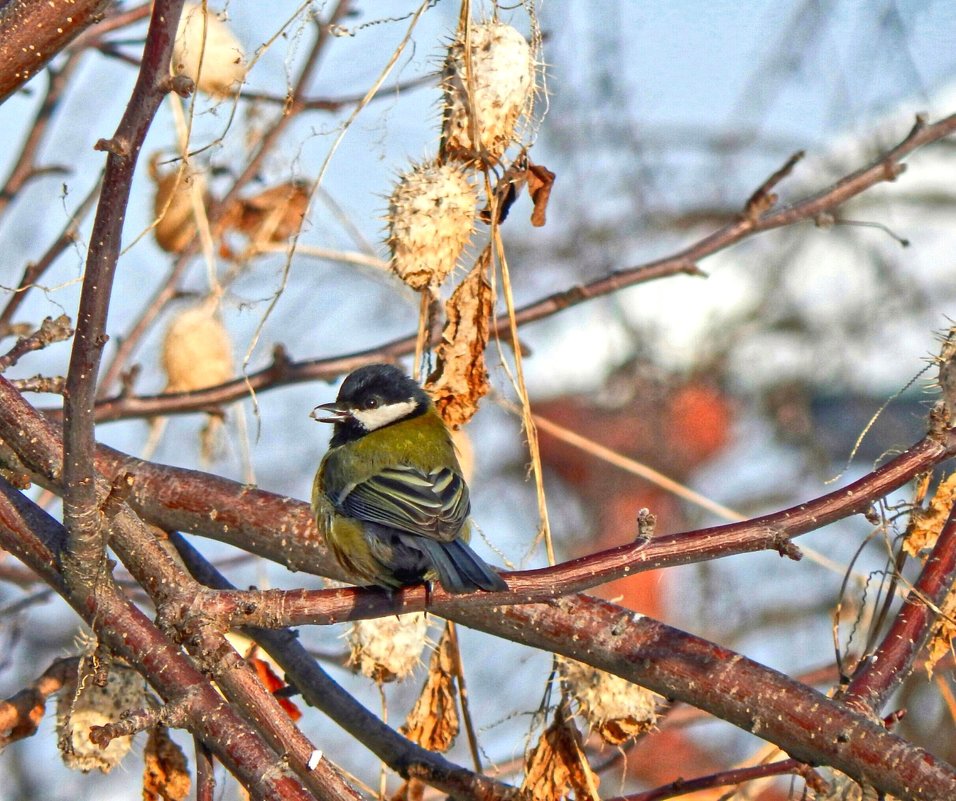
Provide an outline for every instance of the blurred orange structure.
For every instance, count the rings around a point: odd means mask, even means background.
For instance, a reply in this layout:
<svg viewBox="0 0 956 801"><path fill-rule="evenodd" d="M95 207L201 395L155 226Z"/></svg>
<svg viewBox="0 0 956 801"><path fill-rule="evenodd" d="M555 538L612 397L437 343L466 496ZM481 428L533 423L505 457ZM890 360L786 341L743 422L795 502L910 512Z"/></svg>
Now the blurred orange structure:
<svg viewBox="0 0 956 801"><path fill-rule="evenodd" d="M734 417L734 403L712 380L702 377L649 376L623 369L610 378L605 392L595 395L569 395L532 403L535 414L681 482L726 447ZM637 534L636 516L639 510L646 507L657 517L656 534L673 533L688 527L682 503L674 495L539 428L541 461L575 491L594 521L594 538L569 544L572 557L632 541ZM657 732L639 741L628 754L628 775L649 787L727 769L681 730L672 729ZM675 595L666 586L668 571L649 571L599 587L595 593L658 619L667 620L666 599ZM700 800L722 796L727 787L684 796ZM763 801L785 798L772 787L758 796Z"/></svg>

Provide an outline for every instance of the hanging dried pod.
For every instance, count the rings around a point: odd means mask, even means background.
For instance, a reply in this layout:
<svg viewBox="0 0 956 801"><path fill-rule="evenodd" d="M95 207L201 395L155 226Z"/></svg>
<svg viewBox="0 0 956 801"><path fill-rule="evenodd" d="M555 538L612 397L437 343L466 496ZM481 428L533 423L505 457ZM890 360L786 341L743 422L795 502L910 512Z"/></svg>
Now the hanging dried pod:
<svg viewBox="0 0 956 801"><path fill-rule="evenodd" d="M191 779L186 758L181 749L170 737L167 728L158 726L151 729L144 752L144 768L142 789L143 801L182 801L188 797L191 785Z"/></svg>
<svg viewBox="0 0 956 801"><path fill-rule="evenodd" d="M490 338L494 299L492 287L487 277L491 262L491 246L484 250L471 271L455 290L445 305L446 322L442 332L442 339L435 352L436 367L426 383L425 389L430 394L441 417L452 430L456 430L468 422L478 410L479 402L490 390L489 379L485 359L485 349Z"/></svg>
<svg viewBox="0 0 956 801"><path fill-rule="evenodd" d="M462 31L450 45L445 59L444 80L442 152L445 158L473 162L485 160L495 164L515 138L515 130L519 119L530 111L535 81L535 68L532 50L524 36L514 28L497 20L470 26L467 48Z"/></svg>
<svg viewBox="0 0 956 801"><path fill-rule="evenodd" d="M227 382L234 376L232 348L228 333L220 318L215 304L206 302L179 312L168 327L162 346L162 366L167 378L166 392L188 392Z"/></svg>
<svg viewBox="0 0 956 801"><path fill-rule="evenodd" d="M401 175L389 198L388 221L388 243L393 271L409 286L418 290L438 287L451 272L472 233L477 206L477 194L460 165L427 162L413 167Z"/></svg>
<svg viewBox="0 0 956 801"><path fill-rule="evenodd" d="M608 744L618 745L653 728L658 716L657 710L663 699L653 692L619 677L574 660L562 658L559 662L559 670L563 683L569 694L576 701L578 713L586 720L590 729L597 732Z"/></svg>
<svg viewBox="0 0 956 801"><path fill-rule="evenodd" d="M400 615L354 622L347 632L347 639L350 649L349 666L380 684L407 678L421 661L421 654L426 644L427 620L423 612Z"/></svg>
<svg viewBox="0 0 956 801"><path fill-rule="evenodd" d="M456 657L454 644L449 623L446 628L430 660L428 674L421 692L400 731L411 740L429 751L444 752L450 749L459 733L460 723L458 714L454 670Z"/></svg>
<svg viewBox="0 0 956 801"><path fill-rule="evenodd" d="M598 786L601 778L591 769L584 752L582 738L563 702L555 712L554 720L541 736L535 748L526 756L525 775L521 788L524 797L532 799L547 799L551 801L567 799L572 792L576 801L599 801Z"/></svg>
<svg viewBox="0 0 956 801"><path fill-rule="evenodd" d="M239 42L231 30L218 14L202 4L187 3L183 9L174 45L171 66L173 75L185 75L193 80L198 90L217 97L227 96L236 92L245 78L246 68L243 51Z"/></svg>
<svg viewBox="0 0 956 801"><path fill-rule="evenodd" d="M155 156L150 165L150 174L156 184L154 200L154 214L157 221L153 231L157 243L163 250L173 253L180 253L190 242L196 234L197 227L194 211L193 198L196 187L204 200L206 196L206 185L203 173L192 169L173 169L163 175L157 170Z"/></svg>
<svg viewBox="0 0 956 801"><path fill-rule="evenodd" d="M97 686L91 671L89 659L82 659L78 673L65 683L59 694L57 708L58 745L64 764L71 769L86 772L97 769L104 773L112 771L129 752L133 736L115 737L103 748L93 743L89 737L91 728L117 722L124 712L143 708L146 702L145 687L142 677L132 668L114 663L109 666L108 678L104 686Z"/></svg>

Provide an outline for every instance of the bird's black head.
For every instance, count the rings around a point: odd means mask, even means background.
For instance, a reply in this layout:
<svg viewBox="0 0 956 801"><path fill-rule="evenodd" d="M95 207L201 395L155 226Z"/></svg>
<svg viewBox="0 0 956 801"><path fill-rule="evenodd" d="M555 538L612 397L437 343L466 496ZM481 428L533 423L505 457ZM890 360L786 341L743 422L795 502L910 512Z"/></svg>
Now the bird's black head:
<svg viewBox="0 0 956 801"><path fill-rule="evenodd" d="M313 411L311 416L321 422L333 423L335 427L331 444L335 446L358 438L370 432L423 413L429 408L430 399L417 383L395 366L387 364L371 364L354 370L343 382L335 402L319 405ZM331 412L331 417L319 416L319 412Z"/></svg>

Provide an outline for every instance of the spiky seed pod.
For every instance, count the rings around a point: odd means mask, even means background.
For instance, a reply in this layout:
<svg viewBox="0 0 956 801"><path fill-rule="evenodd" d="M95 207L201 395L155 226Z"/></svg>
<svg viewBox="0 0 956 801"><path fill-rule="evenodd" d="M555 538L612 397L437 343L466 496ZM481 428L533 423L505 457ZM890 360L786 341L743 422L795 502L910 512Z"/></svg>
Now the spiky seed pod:
<svg viewBox="0 0 956 801"><path fill-rule="evenodd" d="M622 678L571 659L560 659L559 668L564 685L577 704L579 714L586 720L590 728L598 733L609 744L618 745L633 737L650 730L656 724L658 705L664 701L660 696L647 689L629 682Z"/></svg>
<svg viewBox="0 0 956 801"><path fill-rule="evenodd" d="M425 613L411 613L376 619L355 621L349 629L347 638L350 647L349 666L380 684L407 678L421 661L421 654L426 644L427 622Z"/></svg>
<svg viewBox="0 0 956 801"><path fill-rule="evenodd" d="M206 193L205 179L201 172L187 169L181 172L176 168L162 176L153 169L153 176L156 183L156 191L154 199L154 214L158 221L153 231L158 245L167 252L180 253L187 246L194 236L197 228L194 214L193 197L194 187L198 186L200 194L204 197Z"/></svg>
<svg viewBox="0 0 956 801"><path fill-rule="evenodd" d="M231 341L215 307L208 302L186 309L178 314L167 329L162 348L162 365L167 378L166 392L183 392L196 390L226 382L234 376Z"/></svg>
<svg viewBox="0 0 956 801"><path fill-rule="evenodd" d="M198 90L217 97L223 97L234 93L244 80L246 70L243 49L229 27L210 9L204 9L202 4L187 3L183 9L174 45L171 69L174 75L185 75L193 80Z"/></svg>
<svg viewBox="0 0 956 801"><path fill-rule="evenodd" d="M76 676L64 684L59 693L57 708L58 746L64 763L68 767L85 773L95 769L107 774L115 768L130 750L133 736L125 736L112 739L104 749L89 740L90 728L117 722L124 712L143 708L146 702L144 681L134 669L113 663L110 667L106 686L96 686L92 676L86 675L79 689Z"/></svg>
<svg viewBox="0 0 956 801"><path fill-rule="evenodd" d="M393 270L408 286L418 290L438 287L451 272L472 233L477 206L476 191L459 165L428 162L413 167L401 175L389 198L388 225L389 229L388 242Z"/></svg>
<svg viewBox="0 0 956 801"><path fill-rule="evenodd" d="M444 72L443 127L442 148L446 158L472 162L484 158L495 164L514 139L518 119L530 110L535 80L534 58L529 43L517 29L496 20L471 26L467 59L465 43L460 37L452 41L447 53ZM470 59L471 93L467 64ZM477 131L477 146L472 132Z"/></svg>

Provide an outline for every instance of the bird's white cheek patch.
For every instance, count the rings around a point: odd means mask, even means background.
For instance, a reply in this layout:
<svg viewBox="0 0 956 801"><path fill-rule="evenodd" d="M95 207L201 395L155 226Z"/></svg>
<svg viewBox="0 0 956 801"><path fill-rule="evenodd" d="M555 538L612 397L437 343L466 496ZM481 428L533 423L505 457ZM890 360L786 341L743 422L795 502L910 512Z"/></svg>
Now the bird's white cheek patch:
<svg viewBox="0 0 956 801"><path fill-rule="evenodd" d="M368 431L372 431L387 425L405 417L416 409L416 401L410 400L390 404L373 409L359 410L352 411L352 416Z"/></svg>

